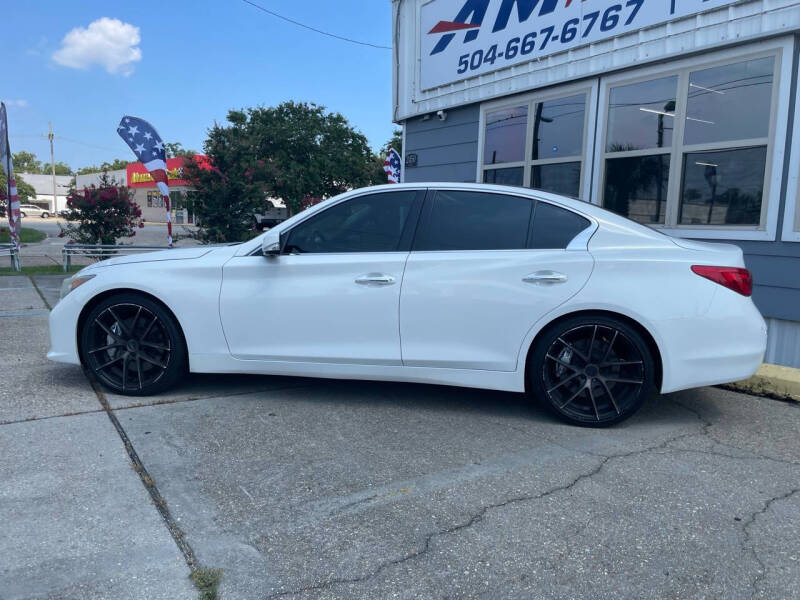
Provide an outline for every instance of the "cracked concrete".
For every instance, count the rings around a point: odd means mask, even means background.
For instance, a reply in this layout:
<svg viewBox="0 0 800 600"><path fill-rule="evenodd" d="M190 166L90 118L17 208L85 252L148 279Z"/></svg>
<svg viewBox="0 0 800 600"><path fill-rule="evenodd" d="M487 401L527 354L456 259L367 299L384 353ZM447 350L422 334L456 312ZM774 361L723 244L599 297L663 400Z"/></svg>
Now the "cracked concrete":
<svg viewBox="0 0 800 600"><path fill-rule="evenodd" d="M432 597L541 598L789 598L800 586L796 537L800 524L795 489L800 478L800 447L796 433L800 418L798 407L716 389L704 389L654 398L639 415L619 427L601 431L566 427L513 394L410 385L319 381L294 389L279 389L122 411L119 416L202 562L224 567L222 598L407 598Z"/></svg>

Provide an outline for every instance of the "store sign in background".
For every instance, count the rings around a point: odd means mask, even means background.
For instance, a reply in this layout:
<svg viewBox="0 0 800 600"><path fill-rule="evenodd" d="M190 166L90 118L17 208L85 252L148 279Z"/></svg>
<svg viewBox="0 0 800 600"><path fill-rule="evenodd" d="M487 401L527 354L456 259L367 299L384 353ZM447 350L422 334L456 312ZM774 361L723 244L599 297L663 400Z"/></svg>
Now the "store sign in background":
<svg viewBox="0 0 800 600"><path fill-rule="evenodd" d="M434 0L421 8L421 88L428 89L539 58L569 49L740 1L738 0Z"/></svg>
<svg viewBox="0 0 800 600"><path fill-rule="evenodd" d="M139 162L127 164L127 178L128 186L133 188L150 187L156 187L155 182L143 163ZM184 157L175 157L166 159L167 174L169 186L185 186L189 183L182 178L185 161ZM194 155L202 169L208 163L208 159L203 155Z"/></svg>

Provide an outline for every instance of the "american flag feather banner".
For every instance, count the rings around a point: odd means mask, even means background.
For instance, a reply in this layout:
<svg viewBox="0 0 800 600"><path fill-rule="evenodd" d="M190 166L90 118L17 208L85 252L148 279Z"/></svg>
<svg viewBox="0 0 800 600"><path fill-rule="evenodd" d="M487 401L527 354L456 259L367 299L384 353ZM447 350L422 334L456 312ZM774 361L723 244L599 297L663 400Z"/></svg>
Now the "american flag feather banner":
<svg viewBox="0 0 800 600"><path fill-rule="evenodd" d="M162 139L151 124L140 118L126 115L121 119L117 132L131 149L151 175L164 199L168 232L168 243L171 248L173 244L169 197L168 178L166 164L166 151Z"/></svg>
<svg viewBox="0 0 800 600"><path fill-rule="evenodd" d="M6 189L0 190L0 195L2 195L6 201L10 238L11 242L15 245L16 249L19 250L19 233L21 224L20 217L20 208L16 182L13 172L12 157L8 137L8 128L6 107L4 103L0 103L0 167L5 172L6 178Z"/></svg>
<svg viewBox="0 0 800 600"><path fill-rule="evenodd" d="M389 183L401 183L401 166L402 164L400 155L394 148L390 148L385 160L383 168L387 175Z"/></svg>

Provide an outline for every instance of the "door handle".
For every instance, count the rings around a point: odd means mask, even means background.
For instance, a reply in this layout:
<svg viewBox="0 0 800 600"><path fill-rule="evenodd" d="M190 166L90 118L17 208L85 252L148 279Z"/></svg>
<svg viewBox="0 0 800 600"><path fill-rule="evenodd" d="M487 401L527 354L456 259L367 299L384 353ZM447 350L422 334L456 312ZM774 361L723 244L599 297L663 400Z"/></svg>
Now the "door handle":
<svg viewBox="0 0 800 600"><path fill-rule="evenodd" d="M380 273L368 273L355 279L355 284L370 286L385 286L394 284L396 280L393 276Z"/></svg>
<svg viewBox="0 0 800 600"><path fill-rule="evenodd" d="M549 270L542 270L528 275L522 278L523 282L541 285L551 285L566 282L568 278L565 274Z"/></svg>

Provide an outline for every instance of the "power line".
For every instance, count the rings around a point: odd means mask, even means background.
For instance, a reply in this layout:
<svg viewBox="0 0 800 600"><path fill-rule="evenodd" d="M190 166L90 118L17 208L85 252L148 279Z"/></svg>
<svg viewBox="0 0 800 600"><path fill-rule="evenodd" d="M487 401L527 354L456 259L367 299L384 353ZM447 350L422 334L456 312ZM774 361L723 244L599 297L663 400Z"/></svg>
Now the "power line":
<svg viewBox="0 0 800 600"><path fill-rule="evenodd" d="M382 49L393 50L390 46L379 45L361 41L345 37L324 31L297 21L277 13L249 0L241 0L245 3L268 14L298 26L323 35L344 41L356 44L370 47L378 49Z"/></svg>

